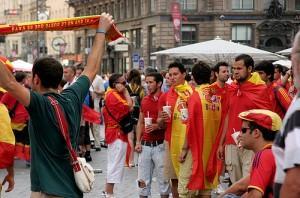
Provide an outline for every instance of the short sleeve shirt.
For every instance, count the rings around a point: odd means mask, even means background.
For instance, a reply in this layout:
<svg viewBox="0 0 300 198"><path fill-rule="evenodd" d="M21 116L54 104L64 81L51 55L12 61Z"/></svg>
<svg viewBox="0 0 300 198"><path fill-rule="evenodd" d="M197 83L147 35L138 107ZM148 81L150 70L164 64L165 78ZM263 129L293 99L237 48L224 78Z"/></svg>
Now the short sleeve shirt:
<svg viewBox="0 0 300 198"><path fill-rule="evenodd" d="M268 198L274 197L273 196L273 188L274 178L276 170L275 160L271 149L271 145L268 145L267 147L255 154L254 161L253 159L252 169L250 173L250 182L248 188L248 190L254 189L258 190L263 193L263 197Z"/></svg>
<svg viewBox="0 0 300 198"><path fill-rule="evenodd" d="M79 127L81 115L82 104L90 86L90 81L86 76L82 76L73 84L64 90L61 94L49 93L42 95L33 91L30 92L31 96L29 105L27 108L31 118L29 124L29 130L31 145L31 190L35 192L41 192L55 196L75 198L84 196L78 188L75 182L71 164L69 158L69 153L66 146L66 143L61 134L56 118L55 112L47 96L51 96L57 100L64 113L69 126L70 139L74 149L79 132Z"/></svg>
<svg viewBox="0 0 300 198"><path fill-rule="evenodd" d="M149 95L144 97L141 104L141 112L143 113L144 117L147 117L149 112L149 117L151 117L153 123L156 123L156 119L157 121L159 107L158 106L158 101L161 94L158 96ZM157 130L153 131L150 133L145 133L143 127L143 133L142 140L149 141L154 141L163 140L164 138L164 130Z"/></svg>

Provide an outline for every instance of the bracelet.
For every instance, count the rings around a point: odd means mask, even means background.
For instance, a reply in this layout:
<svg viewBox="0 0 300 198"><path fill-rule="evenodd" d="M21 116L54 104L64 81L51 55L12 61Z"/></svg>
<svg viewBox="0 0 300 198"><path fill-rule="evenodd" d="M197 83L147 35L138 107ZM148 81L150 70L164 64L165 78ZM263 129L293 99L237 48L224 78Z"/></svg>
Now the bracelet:
<svg viewBox="0 0 300 198"><path fill-rule="evenodd" d="M100 28L96 30L96 33L99 33L106 34L106 31L103 29Z"/></svg>

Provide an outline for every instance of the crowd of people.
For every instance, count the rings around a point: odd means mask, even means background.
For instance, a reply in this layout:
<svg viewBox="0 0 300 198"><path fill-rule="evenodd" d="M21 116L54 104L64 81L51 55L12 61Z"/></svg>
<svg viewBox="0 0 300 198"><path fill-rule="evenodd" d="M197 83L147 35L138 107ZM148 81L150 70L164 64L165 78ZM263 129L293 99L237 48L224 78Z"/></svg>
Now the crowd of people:
<svg viewBox="0 0 300 198"><path fill-rule="evenodd" d="M4 59L0 61L0 130L5 129L0 136L0 168L7 168L7 174L2 184L8 183L7 192L14 189L13 157L26 160L31 169L31 197L84 197L76 185L65 140L62 138L54 109L48 97L53 97L61 107L68 123L72 145L87 162L92 161L90 130L94 138L94 147L96 151L101 151L101 144L107 147L107 167L106 184L102 196L108 198L113 198L115 184L121 184L125 167L133 167L137 165L138 176L137 180L138 196L142 198L151 196L151 184L156 172L159 193L162 198L171 197L211 197L213 189L220 189L220 176L228 172L230 184L228 188L217 192L219 197L299 197L300 185L298 180L300 159L297 153L300 149L299 136L299 97L298 92L300 80L300 32L296 35L291 58L293 67L290 71L279 65L274 66L270 61L262 61L255 63L251 56L244 54L236 56L232 64L220 62L212 67L202 61L195 62L190 73L180 61L169 64L167 71L159 71L149 68L142 75L139 70L133 69L124 74L110 74L107 79L98 75L104 50L105 34L113 22L112 17L104 13L101 18L94 42L85 67L68 66L63 68L59 62L52 58L45 57L34 61L31 77L22 72L12 75L10 63ZM83 106L93 110L99 117L94 121L86 118ZM105 135L101 138L100 121L104 123ZM124 118L131 129L125 131ZM134 158L134 152L139 153L137 161Z"/></svg>

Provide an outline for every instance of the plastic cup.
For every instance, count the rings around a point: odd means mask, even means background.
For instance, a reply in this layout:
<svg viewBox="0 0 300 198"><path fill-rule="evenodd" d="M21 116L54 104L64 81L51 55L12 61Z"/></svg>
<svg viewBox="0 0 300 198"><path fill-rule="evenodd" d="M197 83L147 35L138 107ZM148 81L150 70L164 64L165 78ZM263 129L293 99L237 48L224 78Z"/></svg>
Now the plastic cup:
<svg viewBox="0 0 300 198"><path fill-rule="evenodd" d="M188 119L188 109L187 108L184 108L180 109L180 116L182 121L187 121Z"/></svg>
<svg viewBox="0 0 300 198"><path fill-rule="evenodd" d="M163 106L163 111L167 113L170 119L171 115L171 106Z"/></svg>
<svg viewBox="0 0 300 198"><path fill-rule="evenodd" d="M152 125L152 118L150 117L146 117L144 118L145 126L146 127Z"/></svg>

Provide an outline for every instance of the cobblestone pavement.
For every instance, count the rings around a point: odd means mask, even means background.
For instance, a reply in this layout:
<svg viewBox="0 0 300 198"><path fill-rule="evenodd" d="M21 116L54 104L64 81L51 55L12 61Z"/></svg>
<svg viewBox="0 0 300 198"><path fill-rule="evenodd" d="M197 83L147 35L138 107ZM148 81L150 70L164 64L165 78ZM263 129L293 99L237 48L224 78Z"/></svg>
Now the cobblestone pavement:
<svg viewBox="0 0 300 198"><path fill-rule="evenodd" d="M30 197L30 168L27 168L24 161L15 160L15 186L14 191L7 193L2 192L2 198L25 198ZM96 182L93 191L89 193L84 195L84 197L89 198L95 198L97 197L102 198L101 194L104 188L105 182L106 168L106 164L107 158L106 160L107 151L104 147L100 152L92 151L91 155L93 160L90 164L96 169L102 169L103 173L96 174ZM137 175L137 167L132 168L125 168L125 174L124 179L122 184L116 185L115 190L115 194L117 198L134 198L138 197L137 187L136 183ZM152 198L156 198L160 197L157 190L157 183L154 177L152 193ZM0 170L0 180L2 181L6 173L4 170ZM7 186L4 186L5 190Z"/></svg>

